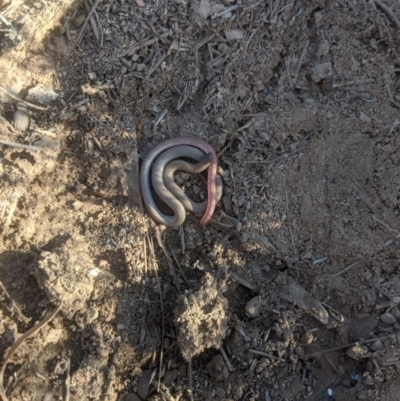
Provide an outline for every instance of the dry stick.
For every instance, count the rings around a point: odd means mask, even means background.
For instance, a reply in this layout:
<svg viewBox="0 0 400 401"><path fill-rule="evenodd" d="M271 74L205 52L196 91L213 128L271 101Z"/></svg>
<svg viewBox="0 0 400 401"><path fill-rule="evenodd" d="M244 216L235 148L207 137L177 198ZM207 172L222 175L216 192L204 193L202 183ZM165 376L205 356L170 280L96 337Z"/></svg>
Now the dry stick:
<svg viewBox="0 0 400 401"><path fill-rule="evenodd" d="M66 384L65 396L65 400L63 401L69 401L70 399L70 357L68 360L66 376L66 381L65 386Z"/></svg>
<svg viewBox="0 0 400 401"><path fill-rule="evenodd" d="M87 25L93 14L96 8L100 2L102 0L95 0L86 18L79 34L77 39L77 43L80 43L83 37L84 30L85 30Z"/></svg>
<svg viewBox="0 0 400 401"><path fill-rule="evenodd" d="M161 232L160 227L157 227L156 229L156 233L155 233L157 241L160 247L163 251L168 263L168 264L177 290L179 294L180 292L179 286L177 281L175 272L174 268L163 241L161 237Z"/></svg>
<svg viewBox="0 0 400 401"><path fill-rule="evenodd" d="M234 372L235 370L235 369L230 362L230 361L222 346L221 345L220 350L221 354L224 360L227 367L230 372Z"/></svg>
<svg viewBox="0 0 400 401"><path fill-rule="evenodd" d="M188 371L189 369L188 376L188 388L190 399L190 401L192 401L194 400L193 395L192 377L192 361L193 360L189 359L188 364Z"/></svg>
<svg viewBox="0 0 400 401"><path fill-rule="evenodd" d="M165 59L167 56L167 54L163 54L163 56L162 54L154 65L155 66L151 67L149 71L145 77L148 80L153 73L161 64Z"/></svg>
<svg viewBox="0 0 400 401"><path fill-rule="evenodd" d="M142 47L146 47L151 45L159 41L160 39L165 38L171 35L171 31L169 31L165 33L158 36L160 37L154 38L147 38L142 42L136 43L138 44L133 45L123 52L117 54L118 59L119 58L132 55L136 50Z"/></svg>
<svg viewBox="0 0 400 401"><path fill-rule="evenodd" d="M286 189L285 193L286 199L286 208L288 227L291 238L293 249L295 253L296 259L298 259L298 254L297 249L295 245L294 239L292 231L291 226L289 219L289 209L288 194ZM296 260L296 264L297 266L297 262ZM298 266L297 267L298 269Z"/></svg>
<svg viewBox="0 0 400 401"><path fill-rule="evenodd" d="M160 389L161 378L161 374L163 359L164 340L165 332L165 324L164 307L161 287L160 282L156 266L154 266L154 270L158 289L160 297L160 302L162 317L162 326L161 341L160 354L159 367L158 384L157 391L161 390ZM149 246L152 257L153 264L155 264L155 259L154 244L151 237L149 235L146 229L146 233L149 244ZM159 232L157 229L156 234L157 242L158 238Z"/></svg>
<svg viewBox="0 0 400 401"><path fill-rule="evenodd" d="M48 110L50 108L48 106L44 107L38 106L36 105L21 99L9 92L7 90L0 86L0 90L1 90L9 96L14 99L23 103L27 106L31 108L39 110L44 111Z"/></svg>
<svg viewBox="0 0 400 401"><path fill-rule="evenodd" d="M303 356L302 359L314 357L318 355L321 355L330 352L332 352L340 350L359 344L365 344L377 341L378 340L385 340L387 339L391 336L390 335L384 336L371 339L367 340L357 341L359 342L350 343L346 345L319 351Z"/></svg>
<svg viewBox="0 0 400 401"><path fill-rule="evenodd" d="M46 317L40 322L34 326L25 333L20 336L10 348L6 354L3 364L0 369L0 401L8 401L8 398L6 396L4 388L4 375L5 369L9 361L12 356L19 348L23 343L26 340L53 319L54 317L59 311L62 305L62 300L58 306Z"/></svg>
<svg viewBox="0 0 400 401"><path fill-rule="evenodd" d="M177 258L170 245L167 242L167 245L179 269L186 284L189 285L189 283L182 269L180 264L177 259Z"/></svg>
<svg viewBox="0 0 400 401"><path fill-rule="evenodd" d="M388 14L388 15L393 21L399 30L400 28L400 21L391 9L387 6L380 0L374 0L375 4L381 8L384 12Z"/></svg>
<svg viewBox="0 0 400 401"><path fill-rule="evenodd" d="M0 288L6 296L11 302L11 310L14 309L16 310L22 319L29 322L30 318L29 320L21 311L18 307L14 300L10 295L1 281L0 282Z"/></svg>
<svg viewBox="0 0 400 401"><path fill-rule="evenodd" d="M325 355L323 355L326 360L330 365L336 372L341 378L343 376L339 370L330 359L328 356L324 354Z"/></svg>
<svg viewBox="0 0 400 401"><path fill-rule="evenodd" d="M272 359L280 361L284 361L283 359L267 353L260 351L255 350L253 349L249 349L249 353L250 352L254 354L266 357Z"/></svg>
<svg viewBox="0 0 400 401"><path fill-rule="evenodd" d="M90 16L90 21L94 35L95 35L96 41L98 44L100 41L99 31L98 29L95 21L92 14L91 18ZM90 12L90 8L89 4L87 0L84 0L84 4L87 12Z"/></svg>
<svg viewBox="0 0 400 401"><path fill-rule="evenodd" d="M257 292L261 291L260 290L259 286L256 284L250 282L233 272L229 272L229 277L235 281L236 282L246 287L252 291Z"/></svg>
<svg viewBox="0 0 400 401"><path fill-rule="evenodd" d="M13 142L11 142L0 139L0 144L16 148L19 148L32 151L35 152L40 152L40 150L39 148L35 146L22 144Z"/></svg>
<svg viewBox="0 0 400 401"><path fill-rule="evenodd" d="M334 274L331 275L330 278L335 278L349 270L354 267L358 265L361 261L359 260L348 266L344 268L338 272Z"/></svg>

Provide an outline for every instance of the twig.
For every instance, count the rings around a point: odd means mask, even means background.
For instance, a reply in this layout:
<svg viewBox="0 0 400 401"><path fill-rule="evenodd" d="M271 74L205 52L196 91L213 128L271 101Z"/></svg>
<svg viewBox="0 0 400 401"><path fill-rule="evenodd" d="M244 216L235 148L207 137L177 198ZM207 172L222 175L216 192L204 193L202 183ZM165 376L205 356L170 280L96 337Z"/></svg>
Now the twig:
<svg viewBox="0 0 400 401"><path fill-rule="evenodd" d="M288 194L286 189L285 193L286 201L286 212L288 227L292 243L293 249L294 252L297 260L296 261L296 265L298 269L297 263L298 257L298 255L297 248L296 248L292 231L289 215L289 209Z"/></svg>
<svg viewBox="0 0 400 401"><path fill-rule="evenodd" d="M162 317L161 322L162 327L161 328L161 341L160 354L159 367L159 371L161 374L163 360L164 341L165 333L165 323L164 306L161 286L160 283L160 279L158 275L158 270L156 265L155 267L155 259L154 244L151 237L148 233L148 230L146 230L146 234L149 245L150 251L152 256L152 260L154 265L154 271L160 298L161 313ZM157 391L160 391L161 375L159 373L158 382L158 386ZM156 236L158 242L159 240L158 235L160 237L159 230L156 230Z"/></svg>
<svg viewBox="0 0 400 401"><path fill-rule="evenodd" d="M44 111L48 110L50 108L48 106L44 107L38 106L36 105L21 99L9 92L4 88L0 86L0 90L1 90L9 96L14 99L19 101L23 103L27 106L31 108L39 110Z"/></svg>
<svg viewBox="0 0 400 401"><path fill-rule="evenodd" d="M336 372L340 377L344 376L342 374L339 370L330 359L328 356L324 354L325 355L323 355L326 360L330 365Z"/></svg>
<svg viewBox="0 0 400 401"><path fill-rule="evenodd" d="M70 399L70 359L69 357L67 364L66 379L65 386L66 384L65 395L65 400L63 401L69 401Z"/></svg>
<svg viewBox="0 0 400 401"><path fill-rule="evenodd" d="M0 139L0 144L16 148L19 148L29 150L35 152L40 152L40 150L39 148L35 146L22 144L14 142L11 142Z"/></svg>
<svg viewBox="0 0 400 401"><path fill-rule="evenodd" d="M259 292L259 290L260 290L258 285L252 283L233 272L229 272L229 277L233 279L236 282L246 287L255 292Z"/></svg>
<svg viewBox="0 0 400 401"><path fill-rule="evenodd" d="M0 288L9 300L10 300L11 304L11 310L14 309L15 309L25 322L29 322L30 321L21 311L18 307L14 300L10 295L1 281L0 282Z"/></svg>
<svg viewBox="0 0 400 401"><path fill-rule="evenodd" d="M331 279L335 278L349 270L354 267L358 265L361 261L359 260L348 266L344 268L338 272L330 276Z"/></svg>
<svg viewBox="0 0 400 401"><path fill-rule="evenodd" d="M193 395L192 378L192 362L191 358L188 362L188 389L189 393L190 401L193 401L194 400Z"/></svg>
<svg viewBox="0 0 400 401"><path fill-rule="evenodd" d="M20 336L10 348L6 354L3 364L0 369L0 401L8 401L8 398L6 396L4 388L4 375L5 369L11 358L23 343L26 340L53 319L54 317L59 311L62 305L62 300L58 306L46 317L40 322L34 326L25 333Z"/></svg>
<svg viewBox="0 0 400 401"><path fill-rule="evenodd" d="M175 254L170 245L167 242L167 245L179 269L186 284L189 285L189 283L181 267L180 263L179 263Z"/></svg>
<svg viewBox="0 0 400 401"><path fill-rule="evenodd" d="M222 346L221 345L220 350L221 354L229 371L234 373L235 369L230 362L230 361Z"/></svg>
<svg viewBox="0 0 400 401"><path fill-rule="evenodd" d="M90 21L94 35L95 35L96 41L98 44L100 41L99 31L98 29L95 21L92 14L91 18L90 16ZM90 12L91 9L87 0L84 0L84 4L87 12Z"/></svg>
<svg viewBox="0 0 400 401"><path fill-rule="evenodd" d="M285 361L282 358L263 352L252 349L249 349L249 353L250 352L254 354L266 357L272 359L280 361Z"/></svg>
<svg viewBox="0 0 400 401"><path fill-rule="evenodd" d="M77 43L80 43L83 37L83 34L90 19L91 19L92 15L97 7L101 0L95 0L85 20L77 39Z"/></svg>
<svg viewBox="0 0 400 401"><path fill-rule="evenodd" d="M145 77L147 79L151 78L150 77L153 73L161 64L165 59L167 56L166 52L165 54L161 55L157 61L149 70Z"/></svg>
<svg viewBox="0 0 400 401"><path fill-rule="evenodd" d="M400 21L390 8L384 4L381 0L374 0L375 4L388 14L388 15L393 21L397 27L399 30L400 28Z"/></svg>
<svg viewBox="0 0 400 401"><path fill-rule="evenodd" d="M160 247L163 251L170 269L171 273L173 277L174 283L179 294L180 292L179 285L178 281L176 277L175 270L172 262L167 251L161 236L161 232L162 230L160 226L158 226L155 233L157 241Z"/></svg>
<svg viewBox="0 0 400 401"><path fill-rule="evenodd" d="M133 45L126 50L116 55L119 58L132 55L135 51L142 47L146 47L151 45L159 41L160 39L165 38L171 35L171 31L169 30L163 34L159 35L159 37L150 39L150 37L147 38L142 42L137 43Z"/></svg>
<svg viewBox="0 0 400 401"><path fill-rule="evenodd" d="M344 349L353 346L357 344L365 344L373 342L379 340L385 340L387 339L391 336L389 335L385 336L384 336L366 340L359 341L357 342L351 343L341 346L324 350L319 351L303 356L302 359L305 358L309 358L324 354L330 352L332 352Z"/></svg>

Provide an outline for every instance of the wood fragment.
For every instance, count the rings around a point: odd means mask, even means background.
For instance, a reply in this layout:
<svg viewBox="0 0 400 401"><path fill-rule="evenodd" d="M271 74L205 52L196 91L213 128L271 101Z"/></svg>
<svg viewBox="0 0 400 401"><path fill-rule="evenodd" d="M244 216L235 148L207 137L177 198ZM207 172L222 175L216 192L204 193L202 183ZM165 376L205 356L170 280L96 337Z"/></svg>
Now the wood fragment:
<svg viewBox="0 0 400 401"><path fill-rule="evenodd" d="M224 360L227 367L230 372L234 372L235 370L235 369L230 362L230 361L222 346L221 345L220 350L221 354Z"/></svg>
<svg viewBox="0 0 400 401"><path fill-rule="evenodd" d="M344 268L338 272L330 276L331 279L335 278L346 272L352 268L358 265L361 261L359 260L348 266Z"/></svg>
<svg viewBox="0 0 400 401"><path fill-rule="evenodd" d="M65 392L65 396L64 401L70 401L70 358L68 358L66 374L66 378L65 387L66 385Z"/></svg>
<svg viewBox="0 0 400 401"><path fill-rule="evenodd" d="M0 90L1 90L9 96L14 99L23 103L27 106L31 108L36 109L41 111L45 111L49 109L49 107L48 106L44 107L38 106L36 105L21 99L11 93L4 88L0 86Z"/></svg>
<svg viewBox="0 0 400 401"><path fill-rule="evenodd" d="M302 357L303 358L310 358L323 354L330 352L338 351L359 344L366 344L374 342L377 340L385 340L387 339L391 336L389 335L386 336L378 337L366 340L363 340L351 343L341 346L324 350L319 351L308 354Z"/></svg>
<svg viewBox="0 0 400 401"><path fill-rule="evenodd" d="M80 43L83 37L84 32L90 19L91 19L92 15L96 9L101 0L95 0L91 7L85 20L83 24L80 32L77 38L77 43Z"/></svg>
<svg viewBox="0 0 400 401"><path fill-rule="evenodd" d="M40 152L40 148L39 148L35 146L22 144L14 142L12 142L0 139L0 144L12 147L17 148L28 150L35 152Z"/></svg>
<svg viewBox="0 0 400 401"><path fill-rule="evenodd" d="M378 0L374 0L375 4L379 7L390 17L397 27L399 30L400 28L400 21L391 9L382 2L384 1Z"/></svg>
<svg viewBox="0 0 400 401"><path fill-rule="evenodd" d="M119 58L123 57L130 56L137 50L142 47L146 47L151 45L157 42L161 39L165 38L171 35L171 31L168 31L156 38L152 38L148 37L143 41L135 44L131 46L127 49L120 53L115 56Z"/></svg>
<svg viewBox="0 0 400 401"><path fill-rule="evenodd" d="M260 351L252 349L249 349L249 353L250 352L254 354L266 357L272 359L281 361L285 361L283 359L275 356L271 354L270 354Z"/></svg>
<svg viewBox="0 0 400 401"><path fill-rule="evenodd" d="M4 373L7 365L9 361L14 354L25 341L49 322L50 322L59 311L62 305L61 301L58 307L57 307L41 321L19 337L6 353L3 364L0 369L0 401L9 401L5 393L4 384Z"/></svg>
<svg viewBox="0 0 400 401"><path fill-rule="evenodd" d="M92 28L97 44L98 43L100 42L100 38L99 31L98 29L95 21L93 16L92 14L90 18L89 18ZM84 0L84 4L87 12L90 13L91 7L92 6L89 6L88 0Z"/></svg>

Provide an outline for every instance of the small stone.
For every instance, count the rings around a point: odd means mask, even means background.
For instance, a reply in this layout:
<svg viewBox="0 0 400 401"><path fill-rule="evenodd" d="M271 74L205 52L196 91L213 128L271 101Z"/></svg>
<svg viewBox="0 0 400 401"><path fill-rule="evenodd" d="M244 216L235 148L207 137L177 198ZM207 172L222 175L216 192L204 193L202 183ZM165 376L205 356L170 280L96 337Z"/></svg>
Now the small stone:
<svg viewBox="0 0 400 401"><path fill-rule="evenodd" d="M152 371L148 369L149 370L143 370L142 372L142 376L138 379L137 388L137 392L141 399L144 400L146 399L149 391L151 375Z"/></svg>
<svg viewBox="0 0 400 401"><path fill-rule="evenodd" d="M381 341L382 340L377 340L371 344L370 348L373 352L374 351L382 350L384 347Z"/></svg>
<svg viewBox="0 0 400 401"><path fill-rule="evenodd" d="M242 386L238 386L235 390L233 394L233 399L235 400L239 400L243 395L243 388Z"/></svg>
<svg viewBox="0 0 400 401"><path fill-rule="evenodd" d="M48 333L46 337L45 336L45 341L43 345L50 343L54 343L55 345L59 341L62 334L62 329L51 329Z"/></svg>
<svg viewBox="0 0 400 401"><path fill-rule="evenodd" d="M333 72L332 69L332 65L330 61L328 61L316 65L312 70L311 75L312 80L317 83L328 77L332 76Z"/></svg>
<svg viewBox="0 0 400 401"><path fill-rule="evenodd" d="M207 371L212 378L218 381L226 380L229 376L229 372L224 361L222 356L221 355L217 355L213 357L211 361L207 363L206 368Z"/></svg>
<svg viewBox="0 0 400 401"><path fill-rule="evenodd" d="M97 79L97 76L95 72L89 72L88 75L89 79L93 81Z"/></svg>
<svg viewBox="0 0 400 401"><path fill-rule="evenodd" d="M165 374L163 378L163 382L165 386L169 387L170 384L175 381L179 374L178 370L174 369L173 369L165 372Z"/></svg>
<svg viewBox="0 0 400 401"><path fill-rule="evenodd" d="M85 323L90 324L92 323L97 319L98 315L98 310L93 308L89 308L85 311L84 315L84 319Z"/></svg>
<svg viewBox="0 0 400 401"><path fill-rule="evenodd" d="M37 85L29 90L26 99L27 101L41 104L42 105L46 105L58 98L58 95L52 88L42 84L37 84Z"/></svg>
<svg viewBox="0 0 400 401"><path fill-rule="evenodd" d="M394 315L390 313L385 313L379 318L385 323L391 325L395 324L397 321Z"/></svg>
<svg viewBox="0 0 400 401"><path fill-rule="evenodd" d="M253 318L258 317L260 313L260 309L261 307L260 302L260 298L261 297L257 296L253 298L246 304L245 308L245 312L248 317Z"/></svg>
<svg viewBox="0 0 400 401"><path fill-rule="evenodd" d="M369 357L369 353L367 348L364 346L362 346L358 343L355 344L355 345L347 349L346 354L349 357L355 360L361 360Z"/></svg>
<svg viewBox="0 0 400 401"><path fill-rule="evenodd" d="M390 313L395 317L398 318L400 317L400 311L398 307L396 305L396 307L392 309Z"/></svg>
<svg viewBox="0 0 400 401"><path fill-rule="evenodd" d="M194 191L195 195L198 195L200 191L200 187L199 187L195 185L193 185L193 193Z"/></svg>
<svg viewBox="0 0 400 401"><path fill-rule="evenodd" d="M307 331L302 335L301 340L302 344L305 345L310 345L314 340L314 336L312 332L311 331Z"/></svg>

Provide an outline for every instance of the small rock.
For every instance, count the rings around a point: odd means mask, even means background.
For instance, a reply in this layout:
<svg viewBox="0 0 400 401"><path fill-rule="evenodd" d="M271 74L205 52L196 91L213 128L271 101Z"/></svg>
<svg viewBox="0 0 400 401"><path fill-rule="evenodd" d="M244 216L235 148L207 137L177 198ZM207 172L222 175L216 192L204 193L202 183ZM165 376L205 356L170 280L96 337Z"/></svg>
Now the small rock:
<svg viewBox="0 0 400 401"><path fill-rule="evenodd" d="M371 117L368 116L368 115L361 111L360 114L360 120L363 122L370 123L371 121Z"/></svg>
<svg viewBox="0 0 400 401"><path fill-rule="evenodd" d="M369 357L369 353L367 348L365 346L361 346L359 343L355 343L357 344L347 349L346 354L349 357L355 360L361 360Z"/></svg>
<svg viewBox="0 0 400 401"><path fill-rule="evenodd" d="M224 388L220 386L219 386L215 388L215 396L216 400L221 401L226 399L226 392Z"/></svg>
<svg viewBox="0 0 400 401"><path fill-rule="evenodd" d="M89 308L85 311L84 315L84 319L85 323L90 324L92 323L97 319L98 315L98 310L93 308Z"/></svg>
<svg viewBox="0 0 400 401"><path fill-rule="evenodd" d="M400 316L400 311L398 307L393 307L395 308L391 309L391 313L397 318L399 318Z"/></svg>
<svg viewBox="0 0 400 401"><path fill-rule="evenodd" d="M221 355L217 355L213 357L211 361L207 363L206 368L207 371L212 378L218 381L226 380L229 376L229 372L227 367Z"/></svg>
<svg viewBox="0 0 400 401"><path fill-rule="evenodd" d="M260 303L260 298L261 297L257 296L253 298L246 304L245 308L245 312L248 317L253 318L258 317L260 313L261 304Z"/></svg>
<svg viewBox="0 0 400 401"><path fill-rule="evenodd" d="M322 40L320 43L319 47L319 51L322 56L326 56L329 52L330 48L330 45L328 41L326 40Z"/></svg>
<svg viewBox="0 0 400 401"><path fill-rule="evenodd" d="M316 65L312 70L311 77L313 81L317 83L328 77L332 76L333 72L332 69L332 65L330 61L328 61Z"/></svg>
<svg viewBox="0 0 400 401"><path fill-rule="evenodd" d="M225 33L224 31L227 40L241 40L243 37L243 31L234 29L230 29L232 30L225 30Z"/></svg>
<svg viewBox="0 0 400 401"><path fill-rule="evenodd" d="M92 81L96 80L97 78L97 76L95 72L89 72L88 75L89 79Z"/></svg>
<svg viewBox="0 0 400 401"><path fill-rule="evenodd" d="M307 331L302 335L301 340L302 344L305 345L309 345L314 341L314 337L312 332L311 331Z"/></svg>
<svg viewBox="0 0 400 401"><path fill-rule="evenodd" d="M163 378L163 382L165 386L169 387L170 384L175 381L179 374L178 370L174 369L173 369L165 372L165 374Z"/></svg>
<svg viewBox="0 0 400 401"><path fill-rule="evenodd" d="M36 102L42 105L46 105L58 98L58 95L52 88L42 84L37 84L35 87L30 89L26 98L27 101L32 102Z"/></svg>
<svg viewBox="0 0 400 401"><path fill-rule="evenodd" d="M383 349L384 347L381 341L380 340L376 340L375 343L374 341L370 347L371 350L373 351L377 351Z"/></svg>
<svg viewBox="0 0 400 401"><path fill-rule="evenodd" d="M233 396L234 400L239 400L243 395L243 387L239 385L235 390L233 394Z"/></svg>
<svg viewBox="0 0 400 401"><path fill-rule="evenodd" d="M143 370L142 372L142 376L138 379L137 388L137 392L141 399L144 400L146 399L149 391L151 375L151 370L147 369L149 370Z"/></svg>
<svg viewBox="0 0 400 401"><path fill-rule="evenodd" d="M391 325L395 324L397 321L394 315L390 313L385 313L379 318L385 323Z"/></svg>
<svg viewBox="0 0 400 401"><path fill-rule="evenodd" d="M46 337L45 336L45 341L43 345L45 345L49 343L54 343L54 344L58 343L62 334L62 329L51 329L48 333Z"/></svg>

